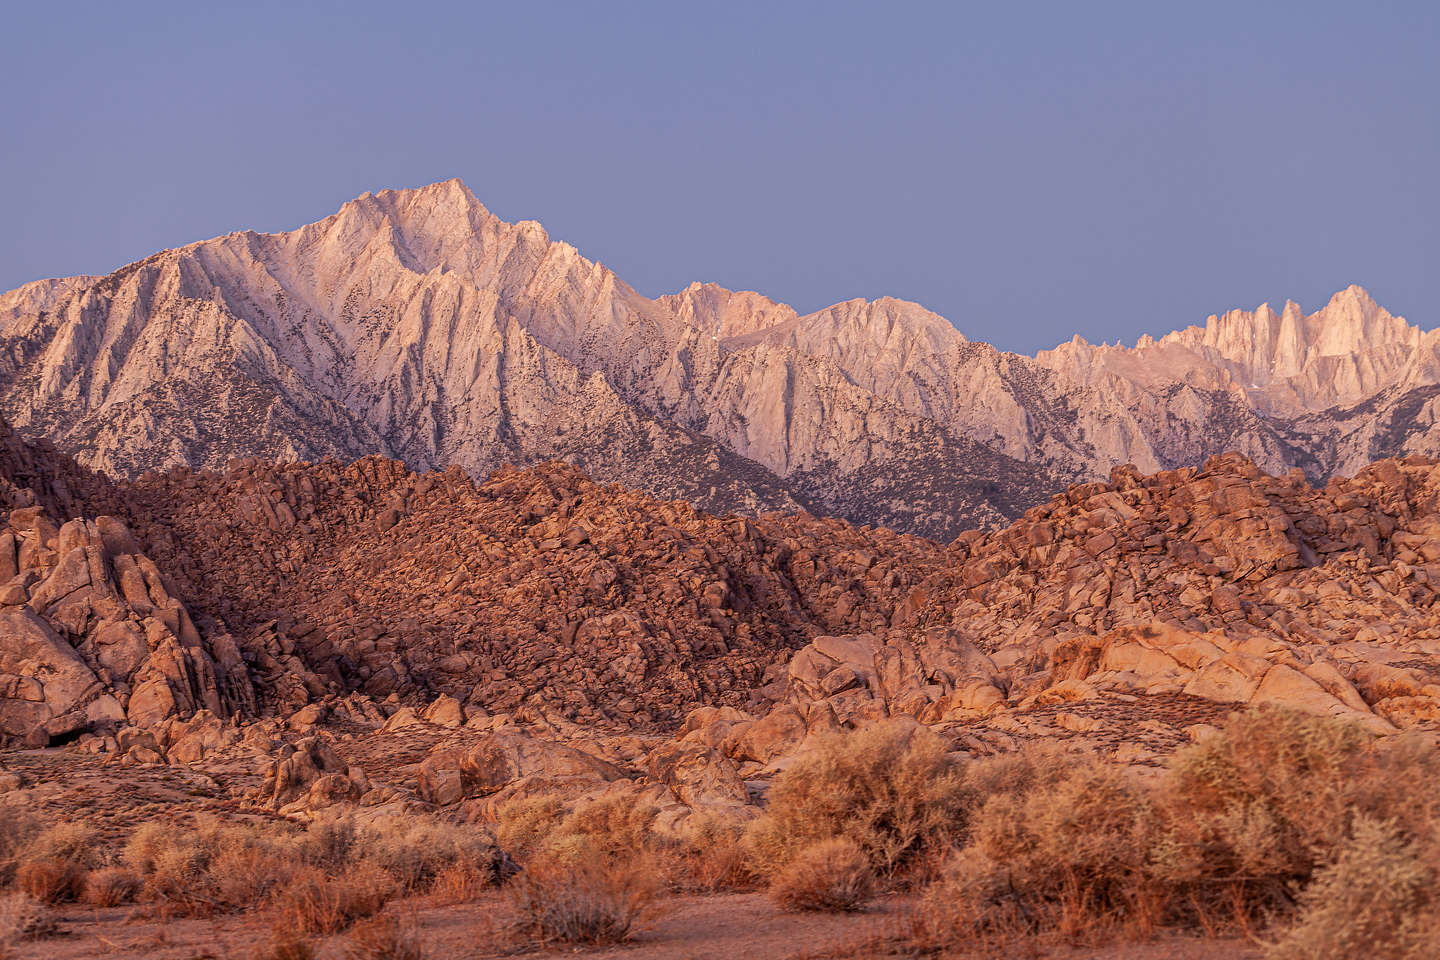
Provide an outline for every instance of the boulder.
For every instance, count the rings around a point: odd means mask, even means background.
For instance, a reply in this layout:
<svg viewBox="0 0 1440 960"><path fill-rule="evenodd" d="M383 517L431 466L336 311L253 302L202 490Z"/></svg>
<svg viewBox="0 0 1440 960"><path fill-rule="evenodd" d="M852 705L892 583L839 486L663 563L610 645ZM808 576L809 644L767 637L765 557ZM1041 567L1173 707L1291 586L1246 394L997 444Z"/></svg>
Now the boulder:
<svg viewBox="0 0 1440 960"><path fill-rule="evenodd" d="M466 748L443 750L426 758L419 769L417 791L423 800L442 806L466 799L491 796L521 783L533 790L541 787L557 793L574 795L602 784L623 779L624 775L617 767L590 754L565 744L533 737L516 729L500 729L482 737Z"/></svg>

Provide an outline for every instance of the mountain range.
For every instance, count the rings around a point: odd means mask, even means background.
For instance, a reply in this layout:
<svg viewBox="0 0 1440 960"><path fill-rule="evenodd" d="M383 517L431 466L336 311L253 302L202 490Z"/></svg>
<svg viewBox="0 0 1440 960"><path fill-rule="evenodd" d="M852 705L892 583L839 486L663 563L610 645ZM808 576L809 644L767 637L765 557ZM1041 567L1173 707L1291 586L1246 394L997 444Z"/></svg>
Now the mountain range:
<svg viewBox="0 0 1440 960"><path fill-rule="evenodd" d="M804 510L942 539L1012 519L1071 483L1098 479L1125 462L1147 472L1199 463L1212 454L1238 450L1271 474L1299 468L1313 481L1352 473L1379 457L1440 453L1435 421L1440 384L1440 338L1388 313L1357 285L1345 288L1313 314L1294 303L1232 311L1130 347L1073 340L1029 357L968 339L948 320L910 301L853 299L806 315L761 295L703 283L651 300L532 221L509 224L490 213L458 179L415 189L364 194L320 222L286 233L239 232L158 253L107 275L40 280L0 296L0 412L25 436L48 439L87 466L128 479L175 466L219 470L236 458L309 461L385 454L417 470L455 466L480 477L503 465L566 459L593 476L725 514Z"/></svg>

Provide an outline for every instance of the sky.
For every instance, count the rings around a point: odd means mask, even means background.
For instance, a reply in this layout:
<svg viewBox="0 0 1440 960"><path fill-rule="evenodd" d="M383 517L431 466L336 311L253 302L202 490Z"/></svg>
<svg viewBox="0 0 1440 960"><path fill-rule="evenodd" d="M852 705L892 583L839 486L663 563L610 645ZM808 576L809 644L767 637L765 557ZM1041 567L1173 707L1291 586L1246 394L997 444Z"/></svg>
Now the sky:
<svg viewBox="0 0 1440 960"><path fill-rule="evenodd" d="M1294 299L1312 311L1349 283L1363 284L1381 304L1427 329L1440 324L1440 6L1428 2L932 3L371 3L14 4L7 8L0 68L0 290L49 275L102 274L161 249L241 229L283 231L322 218L359 193L460 177L497 216L535 220L651 297L699 280L760 292L806 311L854 297L913 299L949 318L967 336L1029 353L1079 334L1095 343L1162 333L1228 309Z"/></svg>

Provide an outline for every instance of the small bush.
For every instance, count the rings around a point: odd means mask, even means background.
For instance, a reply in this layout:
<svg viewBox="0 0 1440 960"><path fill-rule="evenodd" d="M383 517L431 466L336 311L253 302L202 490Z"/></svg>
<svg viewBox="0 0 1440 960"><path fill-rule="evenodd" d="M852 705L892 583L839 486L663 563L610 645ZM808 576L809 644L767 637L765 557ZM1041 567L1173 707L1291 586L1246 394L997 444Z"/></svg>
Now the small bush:
<svg viewBox="0 0 1440 960"><path fill-rule="evenodd" d="M748 830L746 841L756 871L771 876L803 849L816 842L836 837L849 839L865 852L877 874L889 878L917 862L922 855L944 849L964 831L971 799L960 767L950 759L942 740L929 729L893 720L854 733L834 735L793 763L777 779L770 792L768 813Z"/></svg>
<svg viewBox="0 0 1440 960"><path fill-rule="evenodd" d="M1432 833L1440 821L1440 751L1414 737L1396 737L1380 742L1357 724L1268 707L1233 716L1220 734L1175 754L1156 800L1168 827L1152 852L1154 876L1183 895L1192 922L1206 922L1205 915L1231 915L1242 928L1269 914L1285 915L1294 909L1294 891L1309 884L1320 867L1334 859L1351 837L1355 823L1364 818L1393 823L1406 838Z"/></svg>
<svg viewBox="0 0 1440 960"><path fill-rule="evenodd" d="M1094 921L1121 921L1135 917L1138 894L1150 884L1146 869L1157 826L1146 789L1126 770L1075 767L1064 780L1021 796L998 794L990 798L976 816L971 866L977 885L988 872L992 889L984 894L992 906L1005 896L1021 901L1023 911L1045 924L1065 927L1072 936L1088 935Z"/></svg>
<svg viewBox="0 0 1440 960"><path fill-rule="evenodd" d="M1344 845L1334 863L1321 870L1300 896L1300 916L1295 926L1267 953L1268 960L1345 960L1362 956L1372 960L1425 960L1434 956L1440 927L1435 901L1436 874L1424 861L1417 846L1403 839L1393 826L1366 819L1356 825L1353 838Z"/></svg>
<svg viewBox="0 0 1440 960"><path fill-rule="evenodd" d="M547 839L547 845L552 849L558 845L573 850L578 846L608 857L629 856L654 845L656 840L653 828L659 810L651 804L635 802L635 798L617 793L580 804L561 819Z"/></svg>
<svg viewBox="0 0 1440 960"><path fill-rule="evenodd" d="M255 908L288 880L297 860L293 836L251 825L228 824L213 818L198 818L193 827L147 823L135 829L122 851L120 860L143 878L142 896L189 913L206 913Z"/></svg>
<svg viewBox="0 0 1440 960"><path fill-rule="evenodd" d="M516 939L537 947L558 943L600 945L627 940L637 924L654 909L656 891L654 866L642 860L617 862L597 853L568 863L537 859L508 885L511 914L510 931Z"/></svg>
<svg viewBox="0 0 1440 960"><path fill-rule="evenodd" d="M752 888L756 881L743 841L745 830L743 822L733 819L702 815L691 816L682 837L663 851L670 887L681 892L708 893Z"/></svg>
<svg viewBox="0 0 1440 960"><path fill-rule="evenodd" d="M142 886L141 878L131 868L120 866L112 866L91 871L85 879L81 894L81 900L88 905L100 907L112 907L133 902L139 894Z"/></svg>
<svg viewBox="0 0 1440 960"><path fill-rule="evenodd" d="M359 857L384 869L396 882L403 892L414 892L428 887L444 872L457 868L471 870L476 878L495 873L499 852L493 837L483 828L445 823L433 819L390 817L379 820L362 830L354 841L354 849Z"/></svg>
<svg viewBox="0 0 1440 960"><path fill-rule="evenodd" d="M500 806L496 813L497 818L496 839L501 849L522 864L528 863L539 851L544 842L565 817L565 806L559 798L553 795L544 794L511 799Z"/></svg>
<svg viewBox="0 0 1440 960"><path fill-rule="evenodd" d="M340 816L323 816L309 823L305 833L296 840L297 853L303 861L331 870L343 866L354 857L360 833L353 818Z"/></svg>
<svg viewBox="0 0 1440 960"><path fill-rule="evenodd" d="M440 903L456 904L471 902L493 888L496 879L493 871L479 867L470 863L458 863L443 869L429 886L430 896Z"/></svg>
<svg viewBox="0 0 1440 960"><path fill-rule="evenodd" d="M55 824L34 833L15 857L14 882L24 891L41 902L51 904L73 901L79 898L88 870L101 862L101 849L97 843L94 829L84 824Z"/></svg>
<svg viewBox="0 0 1440 960"><path fill-rule="evenodd" d="M414 929L394 917L382 915L356 924L348 936L344 948L344 957L348 960L422 960L423 953L418 936Z"/></svg>
<svg viewBox="0 0 1440 960"><path fill-rule="evenodd" d="M15 884L29 896L42 903L51 904L74 901L79 898L86 876L86 869L75 863L61 859L45 858L28 860L22 863L16 872Z"/></svg>
<svg viewBox="0 0 1440 960"><path fill-rule="evenodd" d="M393 881L380 868L361 863L340 877L331 877L314 867L301 868L276 898L275 907L287 927L304 934L332 934L342 931L358 920L380 913L393 892Z"/></svg>
<svg viewBox="0 0 1440 960"><path fill-rule="evenodd" d="M13 882L15 872L19 865L21 854L40 831L40 824L27 809L15 804L0 804L0 889L6 888Z"/></svg>
<svg viewBox="0 0 1440 960"><path fill-rule="evenodd" d="M875 877L864 851L850 839L836 838L817 843L805 849L776 874L770 886L770 895L780 906L788 910L849 912L861 909L874 895Z"/></svg>

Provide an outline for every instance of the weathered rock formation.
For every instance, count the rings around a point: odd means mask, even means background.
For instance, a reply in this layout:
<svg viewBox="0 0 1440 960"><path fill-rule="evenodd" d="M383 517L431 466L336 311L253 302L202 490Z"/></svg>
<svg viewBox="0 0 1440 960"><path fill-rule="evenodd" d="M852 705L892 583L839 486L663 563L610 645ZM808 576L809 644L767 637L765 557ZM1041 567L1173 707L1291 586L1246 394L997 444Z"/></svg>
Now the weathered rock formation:
<svg viewBox="0 0 1440 960"><path fill-rule="evenodd" d="M183 604L170 594L163 574L141 550L125 526L113 517L77 518L58 526L41 506L13 508L0 526L0 740L43 746L81 733L127 726L148 727L202 710L226 717L255 713L256 702L249 672L230 634L216 630L203 638Z"/></svg>

